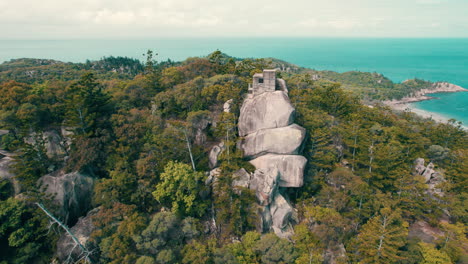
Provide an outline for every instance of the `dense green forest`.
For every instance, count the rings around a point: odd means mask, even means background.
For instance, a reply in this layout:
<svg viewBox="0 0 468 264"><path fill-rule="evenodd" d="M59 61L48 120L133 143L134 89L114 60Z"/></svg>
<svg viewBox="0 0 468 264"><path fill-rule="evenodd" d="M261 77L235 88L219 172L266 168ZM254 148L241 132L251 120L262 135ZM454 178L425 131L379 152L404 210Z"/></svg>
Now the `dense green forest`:
<svg viewBox="0 0 468 264"><path fill-rule="evenodd" d="M154 53L148 50L146 62L115 56L87 63L65 63L52 60L20 59L0 64L0 162L11 158L13 177L0 179L0 263L58 263L62 262L123 263L308 263L468 263L467 221L468 135L453 119L447 124L419 117L409 112L396 113L377 100L400 98L431 84L420 79L397 85L378 73L314 71L273 59L236 59L217 51L204 58L190 58L181 62L166 61L158 62ZM232 186L233 173L242 167L253 173L253 166L243 159L236 143L239 139L236 128L240 108L253 74L266 68L279 68L278 74L287 82L291 102L296 109L296 122L308 131L303 155L308 159L303 187L283 189L296 210L294 234L290 239L278 238L274 233L258 233L258 209L252 191ZM60 176L67 174L79 179L92 188L90 196L74 202L82 209L77 211L57 205L39 180L45 175ZM81 224L84 217L92 222L89 238L82 244L87 248L69 247L62 253L57 247L65 233L36 204L41 204L53 215L70 227ZM219 157L221 172L215 184L208 181L210 149L223 139L226 149ZM419 175L415 162L419 157L434 164L439 180L428 184L423 175ZM223 111L223 103L233 100L230 114Z"/></svg>

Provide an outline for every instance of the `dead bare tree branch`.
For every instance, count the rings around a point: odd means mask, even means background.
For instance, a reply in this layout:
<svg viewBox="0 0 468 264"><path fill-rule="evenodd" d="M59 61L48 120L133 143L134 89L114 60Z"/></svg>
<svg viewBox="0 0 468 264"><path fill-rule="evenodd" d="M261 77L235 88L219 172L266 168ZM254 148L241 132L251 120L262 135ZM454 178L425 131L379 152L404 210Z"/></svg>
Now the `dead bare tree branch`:
<svg viewBox="0 0 468 264"><path fill-rule="evenodd" d="M68 233L72 239L74 241L75 245L70 252L70 254L67 259L67 261L69 260L72 253L74 249L78 246L82 252L80 260L84 259L86 263L92 263L89 257L91 253L85 246L81 244L78 238L73 234L69 228L49 212L43 205L39 203L35 203L40 209L56 223Z"/></svg>

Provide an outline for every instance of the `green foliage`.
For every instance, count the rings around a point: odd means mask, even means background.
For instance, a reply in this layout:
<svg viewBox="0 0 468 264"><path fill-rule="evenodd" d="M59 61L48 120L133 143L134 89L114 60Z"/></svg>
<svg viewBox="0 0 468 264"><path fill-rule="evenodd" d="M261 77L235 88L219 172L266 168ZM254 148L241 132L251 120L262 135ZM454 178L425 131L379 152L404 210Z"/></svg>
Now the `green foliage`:
<svg viewBox="0 0 468 264"><path fill-rule="evenodd" d="M203 200L200 196L205 187L204 182L205 177L203 172L199 172L193 171L189 165L170 161L166 166L163 173L160 176L161 182L157 185L153 195L160 203L171 208L173 212L181 216L202 216L205 212L208 206L206 201Z"/></svg>
<svg viewBox="0 0 468 264"><path fill-rule="evenodd" d="M51 245L54 241L52 235L47 233L47 220L38 212L36 208L31 208L22 201L17 200L13 198L9 198L0 202L0 261L5 261L8 263L29 263L33 261L45 261L51 252Z"/></svg>
<svg viewBox="0 0 468 264"><path fill-rule="evenodd" d="M323 263L323 257L322 255L323 247L320 242L320 240L309 228L306 224L298 224L294 229L294 234L293 239L295 248L298 253L298 257L295 262L297 264L307 264L305 263L314 264L318 264Z"/></svg>
<svg viewBox="0 0 468 264"><path fill-rule="evenodd" d="M450 257L444 252L442 252L438 250L434 247L434 245L422 242L421 241L418 245L420 249L420 253L422 256L422 260L419 264L449 264L453 263L450 259Z"/></svg>
<svg viewBox="0 0 468 264"><path fill-rule="evenodd" d="M363 225L356 239L356 244L357 250L354 256L356 259L363 263L395 263L399 260L404 259L403 252L399 249L405 245L407 234L408 223L402 219L398 210L393 210L389 208L382 208L379 214L370 219L365 225Z"/></svg>
<svg viewBox="0 0 468 264"><path fill-rule="evenodd" d="M293 263L297 257L297 253L295 252L293 244L287 240L278 238L275 234L270 233L262 237L256 244L254 248L257 253L261 256L262 263Z"/></svg>
<svg viewBox="0 0 468 264"><path fill-rule="evenodd" d="M422 80L409 80L397 85L379 73L317 71L306 69L275 59L235 59L217 50L204 58L190 58L182 62L156 62L154 52L148 51L145 64L130 58L110 57L84 63L64 63L50 60L20 59L0 64L0 130L0 148L16 154L14 172L27 194L38 195L36 181L41 176L56 170L79 171L98 177L92 201L101 209L92 219L96 228L89 242L94 249L93 261L104 263L320 263L326 261L372 263L461 263L466 252L468 160L468 138L466 132L453 120L445 124L423 119L406 112L395 114L391 109L374 104L375 100L401 98L433 84ZM302 153L308 159L302 188L289 188L280 190L299 212L292 241L281 240L272 234L263 235L253 232L258 219L254 193L246 188L233 187L233 174L242 167L251 173L255 168L243 158L238 146L237 123L239 110L252 75L266 68L289 68L276 74L288 82L290 101L296 109L296 122L308 130ZM9 263L33 263L50 262L53 241L45 232L46 223L24 202L12 198L11 184L4 180L0 182L0 243L0 260ZM406 240L407 224L422 220L441 226L444 235L435 241L435 246ZM415 175L412 169L414 160L419 157L432 161L445 180L439 187L443 196L431 195L423 177ZM218 156L221 172L209 187L204 182L208 153L213 145L223 140L227 149ZM44 135L51 131L59 131L59 144L65 154L49 158L46 149L53 147ZM231 113L223 113L223 104L232 98ZM187 142L190 146L197 172L192 169ZM450 224L438 224L442 215L449 219ZM375 107L362 105L361 100ZM206 232L200 232L202 222Z"/></svg>
<svg viewBox="0 0 468 264"><path fill-rule="evenodd" d="M234 173L241 168L223 161L220 167L221 171L213 184L213 204L216 214L217 227L221 240L228 239L233 235L239 237L246 232L255 228L256 220L257 216L256 211L257 207L255 203L255 195L253 191L242 187L233 187Z"/></svg>

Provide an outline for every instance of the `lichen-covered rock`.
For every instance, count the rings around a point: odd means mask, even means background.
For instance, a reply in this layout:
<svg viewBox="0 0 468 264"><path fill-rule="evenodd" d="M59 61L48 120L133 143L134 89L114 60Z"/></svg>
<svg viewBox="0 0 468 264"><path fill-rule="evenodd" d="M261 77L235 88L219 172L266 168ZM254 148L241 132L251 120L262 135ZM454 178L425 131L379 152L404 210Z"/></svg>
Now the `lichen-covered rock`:
<svg viewBox="0 0 468 264"><path fill-rule="evenodd" d="M268 153L277 154L299 154L305 137L306 132L305 129L296 124L293 124L289 126L278 128L260 130L245 137L242 143L242 148L244 156L248 158L254 158Z"/></svg>
<svg viewBox="0 0 468 264"><path fill-rule="evenodd" d="M225 149L226 148L224 142L222 141L217 145L213 146L209 154L209 166L211 170L217 166L218 166L218 158L219 156Z"/></svg>
<svg viewBox="0 0 468 264"><path fill-rule="evenodd" d="M250 163L258 169L267 169L272 166L278 169L280 174L279 187L301 187L303 184L303 174L305 166L307 161L305 157L297 155L285 155L267 154L250 161Z"/></svg>
<svg viewBox="0 0 468 264"><path fill-rule="evenodd" d="M73 223L80 217L86 214L86 213L91 207L91 199L93 191L94 182L94 178L75 172L67 174L59 175L56 176L51 174L43 176L38 180L38 184L43 188L46 194L53 195L53 200L55 204L59 206L59 212L61 219L64 219L68 223Z"/></svg>
<svg viewBox="0 0 468 264"><path fill-rule="evenodd" d="M271 203L278 189L278 183L280 175L278 169L274 167L270 167L263 169L257 169L254 173L251 180L250 185L250 189L255 190L257 199L260 205L265 206Z"/></svg>
<svg viewBox="0 0 468 264"><path fill-rule="evenodd" d="M240 111L240 115L238 124L239 136L245 136L259 130L264 129L283 127L287 126L293 123L294 115L295 110L291 104L289 99L285 92L281 91L277 91L273 92L267 92L245 100Z"/></svg>
<svg viewBox="0 0 468 264"><path fill-rule="evenodd" d="M84 217L79 218L77 223L70 229L74 236L78 238L78 239L82 245L86 246L91 234L96 228L92 221L94 216L99 212L100 208L96 208L88 212L88 214ZM62 261L66 260L70 256L71 260L78 260L82 253L79 247L75 247L75 243L74 242L69 234L65 232L61 236L57 242L57 257Z"/></svg>

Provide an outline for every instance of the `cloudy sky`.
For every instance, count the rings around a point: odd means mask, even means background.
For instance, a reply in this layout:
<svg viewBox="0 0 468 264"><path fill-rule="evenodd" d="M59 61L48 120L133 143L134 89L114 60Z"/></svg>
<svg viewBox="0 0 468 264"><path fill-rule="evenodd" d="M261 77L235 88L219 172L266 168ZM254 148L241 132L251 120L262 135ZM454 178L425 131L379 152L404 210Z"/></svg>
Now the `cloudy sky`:
<svg viewBox="0 0 468 264"><path fill-rule="evenodd" d="M289 36L312 37L468 37L468 0L279 0L237 0L233 1L213 0L0 0L0 38L17 39L85 38L136 38L212 36Z"/></svg>

